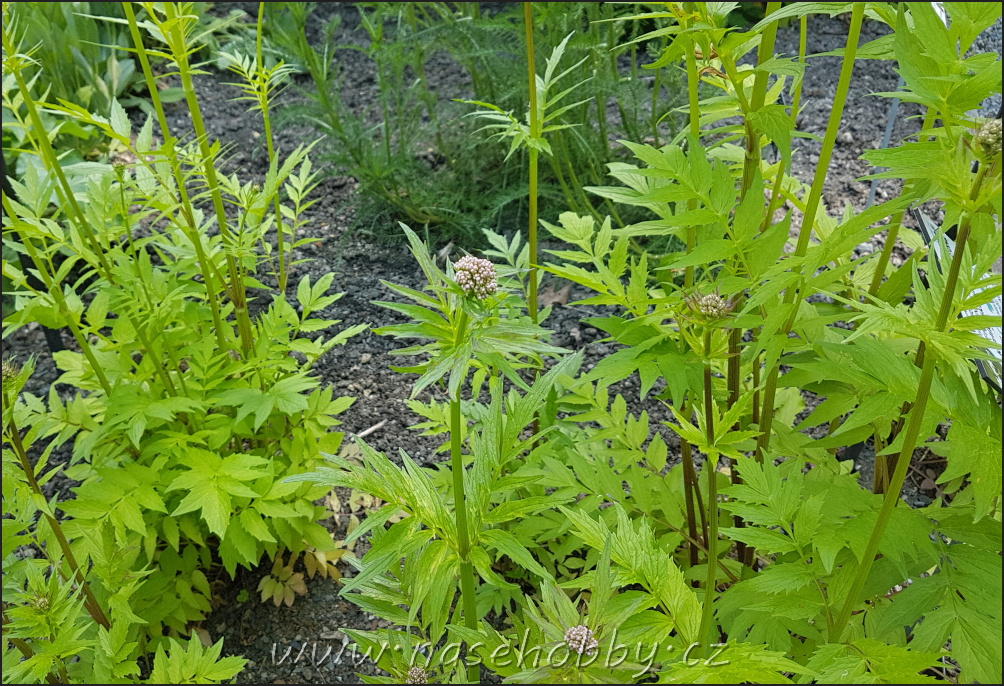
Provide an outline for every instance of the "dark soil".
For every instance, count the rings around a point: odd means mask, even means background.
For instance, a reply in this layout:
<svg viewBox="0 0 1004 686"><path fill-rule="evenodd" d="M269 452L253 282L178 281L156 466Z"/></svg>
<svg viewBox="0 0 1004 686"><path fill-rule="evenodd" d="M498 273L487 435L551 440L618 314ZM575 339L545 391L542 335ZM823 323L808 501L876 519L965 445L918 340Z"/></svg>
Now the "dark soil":
<svg viewBox="0 0 1004 686"><path fill-rule="evenodd" d="M356 672L375 673L371 662L355 665L340 627L375 629L380 622L339 597L339 584L329 580L310 580L308 594L289 607L259 603L256 586L271 565L265 564L253 571L241 570L221 593L221 606L202 624L214 640L225 638L224 653L244 655L250 662L238 678L239 683L323 683L356 681ZM296 256L312 260L295 267L289 281L291 298L301 275L310 274L312 281L328 271L336 271L334 289L346 295L318 316L342 320L344 327L364 322L375 326L400 321L400 317L371 303L375 300L393 298L381 279L418 288L424 283L420 271L404 245L378 245L348 231L359 201L355 179L333 175L320 184L303 235L317 237ZM379 425L365 440L393 457L402 446L422 465L443 459L434 452L442 437L422 437L407 428L420 420L406 407L414 377L392 372L394 341L365 331L320 361L315 369L324 383L334 385L336 394L357 396L356 404L343 416L345 434L357 434ZM890 102L869 93L896 90L897 78L889 62L861 61L857 65L824 197L828 208L835 213L848 201L859 211L865 206L869 184L855 180L869 171L860 154L881 144ZM245 181L263 179L265 154L259 115L245 112L245 103L231 100L239 94L232 75L213 72L197 79L197 91L211 137L218 137L228 149L228 165ZM590 294L576 287L565 304L556 305L546 325L553 330L553 344L584 351L587 368L619 347L602 340L602 333L580 320L601 312L575 303ZM839 68L839 58L812 58L807 72L799 128L821 136L826 128ZM31 324L3 340L3 357L37 355L38 368L25 390L43 397L58 375L39 326ZM368 60L362 56L342 64L347 102L361 108L375 100L376 86ZM844 47L848 27L842 20L811 16L808 48L810 55ZM634 414L647 409L655 426L668 415L659 401L639 402L637 377L617 385ZM809 184L818 162L819 143L798 138L793 173ZM435 86L463 94L466 77L447 60L430 64L429 76ZM322 3L318 11L341 14L343 40L364 44L354 8L348 3ZM902 104L892 135L893 143L919 129L916 106ZM276 146L282 155L311 137L312 130L283 127L276 132ZM906 487L905 498L913 506L928 504L935 492L918 488L923 472ZM797 24L779 30L777 51L797 55ZM190 129L187 113L182 106L168 118L176 136ZM867 447L855 460L865 482L870 481L872 455ZM893 196L898 188L890 181L878 185L876 203ZM884 27L868 22L863 40L871 40L884 32ZM881 249L881 233L868 245L859 246L860 251ZM61 491L73 485L65 480L49 482ZM665 431L671 453L679 444ZM896 260L907 254L897 247Z"/></svg>

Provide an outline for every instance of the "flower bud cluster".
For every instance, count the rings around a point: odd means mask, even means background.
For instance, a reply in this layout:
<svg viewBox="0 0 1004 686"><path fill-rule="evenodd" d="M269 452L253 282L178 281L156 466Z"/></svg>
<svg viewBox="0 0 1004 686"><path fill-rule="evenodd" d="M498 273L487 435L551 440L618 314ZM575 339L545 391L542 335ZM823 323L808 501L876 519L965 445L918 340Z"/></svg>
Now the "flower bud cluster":
<svg viewBox="0 0 1004 686"><path fill-rule="evenodd" d="M685 301L689 308L702 320L717 320L725 318L732 312L736 302L735 298L726 299L721 297L717 292L702 295L699 291L695 291L685 297Z"/></svg>
<svg viewBox="0 0 1004 686"><path fill-rule="evenodd" d="M599 645L592 632L589 628L583 625L577 625L566 630L564 637L565 642L570 650L580 655L584 654L591 655Z"/></svg>
<svg viewBox="0 0 1004 686"><path fill-rule="evenodd" d="M496 292L498 288L496 278L496 272L493 263L488 260L471 256L464 256L454 263L455 281L467 294L472 295L480 299L484 299Z"/></svg>
<svg viewBox="0 0 1004 686"><path fill-rule="evenodd" d="M408 684L428 684L428 676L425 670L421 667L413 666L407 672L405 683Z"/></svg>
<svg viewBox="0 0 1004 686"><path fill-rule="evenodd" d="M6 383L10 382L17 378L20 373L20 370L15 363L8 360L2 363L2 381Z"/></svg>
<svg viewBox="0 0 1004 686"><path fill-rule="evenodd" d="M990 157L1001 154L1002 144L1002 119L994 119L982 125L976 134L975 138L984 154Z"/></svg>

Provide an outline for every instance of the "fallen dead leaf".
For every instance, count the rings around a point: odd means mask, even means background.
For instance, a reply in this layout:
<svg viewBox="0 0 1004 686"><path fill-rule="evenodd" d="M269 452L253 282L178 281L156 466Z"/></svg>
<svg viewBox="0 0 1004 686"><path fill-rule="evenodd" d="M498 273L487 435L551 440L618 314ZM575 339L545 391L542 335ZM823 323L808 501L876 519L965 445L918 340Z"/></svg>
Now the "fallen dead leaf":
<svg viewBox="0 0 1004 686"><path fill-rule="evenodd" d="M205 628L197 627L192 630L198 637L203 646L208 648L212 646L213 642L209 633Z"/></svg>
<svg viewBox="0 0 1004 686"><path fill-rule="evenodd" d="M541 291L538 296L538 302L541 307L545 307L553 305L563 305L567 304L572 285L569 281L565 286L557 290L550 288L546 288Z"/></svg>

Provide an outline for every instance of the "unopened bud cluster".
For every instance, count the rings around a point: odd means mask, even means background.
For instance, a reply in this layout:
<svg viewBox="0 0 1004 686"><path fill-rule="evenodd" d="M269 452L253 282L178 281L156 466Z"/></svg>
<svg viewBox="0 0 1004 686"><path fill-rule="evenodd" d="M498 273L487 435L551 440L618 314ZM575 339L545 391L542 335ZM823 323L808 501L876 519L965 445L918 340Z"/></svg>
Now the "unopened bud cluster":
<svg viewBox="0 0 1004 686"><path fill-rule="evenodd" d="M20 374L20 369L13 362L7 361L2 362L2 381L5 383L12 381Z"/></svg>
<svg viewBox="0 0 1004 686"><path fill-rule="evenodd" d="M47 612L50 608L50 601L47 595L35 595L31 601L32 606L36 609L42 612Z"/></svg>
<svg viewBox="0 0 1004 686"><path fill-rule="evenodd" d="M699 292L695 292L684 298L687 305L695 314L699 315L704 319L714 320L723 318L731 313L735 305L735 300L722 298L717 292L706 294L702 294Z"/></svg>
<svg viewBox="0 0 1004 686"><path fill-rule="evenodd" d="M414 666L408 670L405 681L406 684L428 684L428 676L426 672L422 667Z"/></svg>
<svg viewBox="0 0 1004 686"><path fill-rule="evenodd" d="M1001 154L1002 144L1002 123L1001 119L995 119L983 124L977 132L975 137L983 152L988 156L993 156Z"/></svg>
<svg viewBox="0 0 1004 686"><path fill-rule="evenodd" d="M592 632L589 628L583 625L577 625L566 630L564 637L565 642L570 650L580 655L584 654L591 655L599 645Z"/></svg>
<svg viewBox="0 0 1004 686"><path fill-rule="evenodd" d="M484 299L496 292L498 288L496 278L496 272L493 263L488 260L471 256L464 256L454 263L455 281L467 294L472 295L480 299Z"/></svg>

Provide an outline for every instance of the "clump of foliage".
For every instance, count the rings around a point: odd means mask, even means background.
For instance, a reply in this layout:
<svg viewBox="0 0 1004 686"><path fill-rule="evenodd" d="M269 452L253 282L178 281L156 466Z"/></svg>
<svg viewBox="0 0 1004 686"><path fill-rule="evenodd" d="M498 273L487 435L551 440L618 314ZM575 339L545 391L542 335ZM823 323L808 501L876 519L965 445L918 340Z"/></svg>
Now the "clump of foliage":
<svg viewBox="0 0 1004 686"><path fill-rule="evenodd" d="M610 165L615 184L588 188L596 196L650 213L645 220L617 227L612 218L568 211L539 224L567 246L545 263L533 250L488 231L499 280L495 291L470 292L451 264L440 270L416 234L404 231L429 283L423 291L387 284L396 299L383 304L414 319L378 332L420 342L398 353L426 357L401 371L419 374L414 393L441 382L450 399L448 410L414 401L428 431L449 433L450 462L423 470L402 449L400 465L362 443L361 462L330 458L328 467L292 478L367 491L387 504L361 524L373 541L344 590L347 599L396 625L383 631L346 630L390 675L369 682L478 681L486 671L509 682L917 683L955 674L961 682L994 682L1001 672L1001 410L993 390L977 375L971 359L992 360L995 344L975 332L999 322L974 310L1000 296L1001 276L987 272L1001 251L1001 161L996 124L966 114L1002 85L995 55L965 56L976 36L1000 16L999 6L949 4L947 26L927 4L867 4L868 15L894 29L875 44L858 46L866 3L768 3L765 19L743 32L726 22L737 3L666 3L652 13L669 22L657 33L671 39L653 69L684 63L687 74L689 128L665 146L624 139L636 162ZM895 60L906 85L894 95L927 108L924 130L894 148L865 154L880 176L904 180L901 196L862 211L824 207L822 195L857 53ZM788 172L805 58L783 59L772 54L778 21L798 19L804 39L814 12L851 13L838 85L814 180L806 186ZM585 303L617 307L617 314L588 319L622 347L588 371L579 357L550 346L531 295L537 266L595 292ZM910 508L899 497L915 454L928 450L946 458L942 495L928 507ZM937 235L938 262L900 223L908 206L934 200L941 204L956 241ZM612 385L637 373L643 402L668 405L675 419L653 428L646 410L634 416ZM877 452L875 483L862 484L840 449L872 439ZM680 249L663 255L633 249L634 238L669 235L678 238ZM888 231L884 251L858 258L852 249L882 231ZM918 250L897 268L888 257L899 235ZM664 431L678 435L683 460L671 463ZM540 149L540 129L533 122L524 142ZM781 154L772 164L761 153L772 142ZM716 98L700 99L701 82L717 89ZM823 399L806 417L806 395Z"/></svg>
<svg viewBox="0 0 1004 686"><path fill-rule="evenodd" d="M123 23L152 100L152 114L137 128L114 97L107 112L97 112L71 100L44 100L45 63L35 64L18 22L3 14L4 107L24 145L20 154L34 158L3 202L3 235L31 261L28 271L5 259L2 272L18 287L16 312L4 320L6 334L30 322L69 330L76 346L53 355L62 374L44 399L21 391L32 366L3 368L3 477L4 679L13 681L202 683L232 678L245 664L239 657L219 658L223 642L204 648L197 637L180 644L219 601L213 578L257 565L264 556L293 561L304 551L324 561L336 545L320 523L327 510L313 503L326 489L282 481L315 466L323 452L337 452L343 434L332 429L354 399L335 397L310 371L320 357L366 327L359 324L325 336L336 323L322 314L339 296L327 294L334 275L300 279L292 293L276 292L252 315L250 294L265 287L258 278L266 273L284 285L302 239L294 238L316 178L305 146L281 158L272 153L263 185L245 184L221 171L219 144L207 137L192 80L198 72L189 62L202 23L192 3L142 3L143 19L125 2ZM41 119L43 111L56 120L90 127L125 152L116 165L92 169L78 190L71 185ZM169 129L150 58L164 61L179 79L196 133L183 141ZM282 72L264 70L260 54L231 56L256 107L268 118L269 96ZM59 475L78 481L73 498L46 498L41 487ZM279 597L303 590L290 569ZM58 383L75 389L68 397L57 392ZM53 458L63 445L70 464ZM26 279L29 272L43 284L37 289Z"/></svg>

